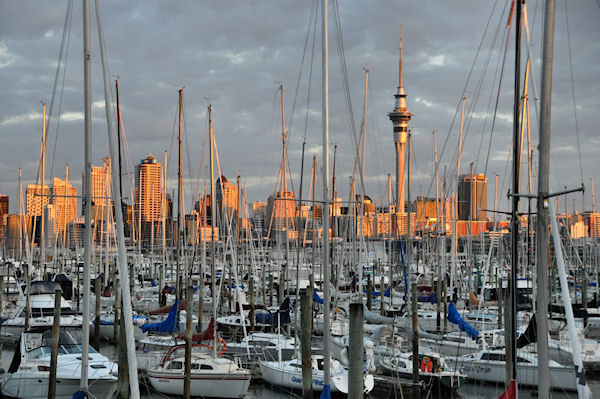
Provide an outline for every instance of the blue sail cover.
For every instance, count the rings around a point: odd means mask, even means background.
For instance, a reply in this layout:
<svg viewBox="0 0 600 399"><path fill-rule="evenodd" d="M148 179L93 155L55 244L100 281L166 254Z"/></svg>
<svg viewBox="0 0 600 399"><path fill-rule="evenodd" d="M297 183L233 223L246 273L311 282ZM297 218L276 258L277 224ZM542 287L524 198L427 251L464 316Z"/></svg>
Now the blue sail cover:
<svg viewBox="0 0 600 399"><path fill-rule="evenodd" d="M320 399L331 399L331 386L329 385L324 385L323 389L320 396Z"/></svg>
<svg viewBox="0 0 600 399"><path fill-rule="evenodd" d="M176 327L176 323L178 304L178 300L176 299L168 314L167 318L161 322L145 324L141 326L143 333L149 332L162 333L170 332L174 332Z"/></svg>
<svg viewBox="0 0 600 399"><path fill-rule="evenodd" d="M324 300L317 294L315 290L313 290L313 301L319 303L319 304L323 304L324 302Z"/></svg>
<svg viewBox="0 0 600 399"><path fill-rule="evenodd" d="M433 294L426 295L428 294L418 296L418 302L431 303L435 304L436 302L437 304L437 293L435 292L431 293Z"/></svg>
<svg viewBox="0 0 600 399"><path fill-rule="evenodd" d="M458 325L459 328L475 341L479 339L479 332L474 328L462 319L455 306L451 301L448 307L448 320L452 323Z"/></svg>
<svg viewBox="0 0 600 399"><path fill-rule="evenodd" d="M290 313L290 301L289 297L286 297L279 308L277 312L273 313L258 313L254 316L257 323L266 324L273 326L289 324L291 322Z"/></svg>

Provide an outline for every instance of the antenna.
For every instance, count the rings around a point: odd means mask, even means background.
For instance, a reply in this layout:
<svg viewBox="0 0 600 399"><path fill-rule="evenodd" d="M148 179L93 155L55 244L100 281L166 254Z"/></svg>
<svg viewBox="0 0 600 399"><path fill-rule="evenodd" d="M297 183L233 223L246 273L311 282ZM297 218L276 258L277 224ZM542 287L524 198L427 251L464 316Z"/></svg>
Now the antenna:
<svg viewBox="0 0 600 399"><path fill-rule="evenodd" d="M399 88L403 87L403 28L401 23L400 28L400 40L399 55L400 53L399 60Z"/></svg>

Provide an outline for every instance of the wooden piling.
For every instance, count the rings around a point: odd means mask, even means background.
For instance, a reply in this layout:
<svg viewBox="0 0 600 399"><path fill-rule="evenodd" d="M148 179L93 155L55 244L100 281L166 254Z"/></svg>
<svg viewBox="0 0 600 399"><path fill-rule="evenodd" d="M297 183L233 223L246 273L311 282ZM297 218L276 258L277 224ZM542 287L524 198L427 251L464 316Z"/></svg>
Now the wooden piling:
<svg viewBox="0 0 600 399"><path fill-rule="evenodd" d="M95 290L95 319L94 324L95 322L94 329L94 347L99 353L100 341L100 322L101 300L101 280L103 280L99 278L99 273L97 273L95 278L95 282L94 286Z"/></svg>
<svg viewBox="0 0 600 399"><path fill-rule="evenodd" d="M119 324L120 302L120 296L119 279L115 274L113 278L114 297L115 301L114 308L114 312L113 335L113 342L118 342L119 336Z"/></svg>
<svg viewBox="0 0 600 399"><path fill-rule="evenodd" d="M57 360L60 331L61 303L61 289L55 289L54 295L55 299L53 316L52 339L50 371L48 387L48 399L54 399L56 396L56 381L58 358Z"/></svg>
<svg viewBox="0 0 600 399"><path fill-rule="evenodd" d="M274 305L273 300L273 289L274 291L273 275L271 274L269 274L269 291L270 301L269 299L270 306L272 306Z"/></svg>
<svg viewBox="0 0 600 399"><path fill-rule="evenodd" d="M302 399L313 399L312 380L311 347L312 323L312 296L307 295L301 296L301 335L300 333L301 345L302 373Z"/></svg>
<svg viewBox="0 0 600 399"><path fill-rule="evenodd" d="M368 310L371 310L372 306L372 294L373 290L372 286L371 275L368 275L367 278L367 306ZM363 294L361 291L360 295L362 298L362 294Z"/></svg>
<svg viewBox="0 0 600 399"><path fill-rule="evenodd" d="M0 276L0 318L2 318L3 314L3 301L4 293L3 295L4 289L4 277L2 276ZM1 322L0 324L0 329L1 327Z"/></svg>
<svg viewBox="0 0 600 399"><path fill-rule="evenodd" d="M253 273L249 273L249 282L250 304L250 311L249 315L250 323L250 331L254 331L255 325L255 303L254 282L254 278L252 274Z"/></svg>
<svg viewBox="0 0 600 399"><path fill-rule="evenodd" d="M359 303L350 303L350 310L349 342L348 357L349 362L348 381L348 399L362 399L364 391L364 383L363 366L364 362L363 349L363 324L364 320L363 313L363 306L362 301Z"/></svg>
<svg viewBox="0 0 600 399"><path fill-rule="evenodd" d="M186 319L185 342L185 358L184 381L184 398L189 399L191 395L190 387L191 381L191 367L192 339L193 325L192 321L193 317L193 289L188 275L187 283L186 296L187 303L186 308Z"/></svg>
<svg viewBox="0 0 600 399"><path fill-rule="evenodd" d="M384 302L385 294L384 296L385 291L385 285L384 278L385 277L381 276L380 281L380 314L383 316L385 316L386 312L385 311L385 305L384 307L385 301Z"/></svg>
<svg viewBox="0 0 600 399"><path fill-rule="evenodd" d="M118 371L117 399L129 399L129 373L127 357L127 345L125 331L124 318L128 315L124 315L120 318L119 325L118 356L118 360L119 364ZM122 309L122 303L120 303L121 307Z"/></svg>
<svg viewBox="0 0 600 399"><path fill-rule="evenodd" d="M419 375L419 346L418 323L418 307L417 284L412 282L411 293L412 291L412 339L413 355L412 360L413 366L412 381L415 385L413 392L415 398L420 398Z"/></svg>

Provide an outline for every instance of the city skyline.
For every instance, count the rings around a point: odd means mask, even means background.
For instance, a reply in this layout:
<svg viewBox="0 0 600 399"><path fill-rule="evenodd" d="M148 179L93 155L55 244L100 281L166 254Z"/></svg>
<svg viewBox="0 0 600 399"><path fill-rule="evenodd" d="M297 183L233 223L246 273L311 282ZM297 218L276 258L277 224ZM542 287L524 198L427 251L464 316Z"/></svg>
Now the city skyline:
<svg viewBox="0 0 600 399"><path fill-rule="evenodd" d="M141 157L169 150L168 187L170 194L176 185L176 155L171 141L178 88L184 85L188 152L195 155L185 161L187 195L192 196L196 179L205 179L199 163L206 127L206 96L213 106L216 140L221 156L221 175L233 177L239 173L249 192L249 202L266 199L274 193L281 154L279 105L275 94L279 81L285 82L289 142L288 151L294 188L297 193L305 116L308 121L304 181L305 193L310 179L309 158L320 150L319 86L318 67L313 67L314 80L307 117L305 111L308 72L305 67L296 111L291 112L311 7L293 2L231 6L210 4L201 7L191 2L182 2L173 9L133 2L123 5L104 3L102 10L110 69L120 77L122 111L129 152L124 163L129 173ZM462 97L467 96L467 126L460 174L466 173L471 162L475 163L475 173L486 173L488 180L488 204L493 200L494 174L500 174L499 198L506 207L510 168L506 166L512 129L510 78L503 82L491 154L486 156L489 134L490 119L475 104L487 104L492 89L486 88L479 99L474 85L465 83L488 19L495 28L503 19L505 4L485 5L469 1L455 5L420 5L383 2L376 7L356 2L342 4L340 14L356 126L360 126L364 88L363 66L370 68L367 125L367 150L365 174L367 193L376 204L387 204L387 174L394 174L393 128L387 116L393 109L398 77L399 24L403 24L404 74L407 107L414 115L409 124L413 134L412 199L419 195L433 197L433 140L431 131L436 130L440 161L449 175L454 167L453 152L458 142L457 111ZM0 80L7 89L0 97L0 135L3 151L0 193L11 196L11 212L16 212L18 167L23 167L24 185L35 181L41 137L41 99L50 102L65 10L50 5L25 2L18 5L3 2L0 17ZM558 8L555 50L551 186L554 191L586 184L585 210L591 210L590 180L596 177L600 148L593 119L599 107L597 97L600 51L599 7L591 1L569 5L570 50L567 45L565 8ZM48 131L46 184L63 169L60 159L68 162L74 175L82 175L82 96L79 53L81 47L80 4L75 3L60 128L56 124L58 101ZM331 34L332 141L339 142L337 171L340 195L346 201L353 160L336 52L335 35ZM93 35L93 164L106 155L106 134L97 38ZM530 5L529 15L536 61L535 78L539 80L540 10ZM579 137L575 136L569 58L572 62ZM160 16L169 34L164 38L146 25ZM259 10L273 16L269 23L258 26L250 20ZM118 38L124 34L144 39L134 48ZM421 21L444 14L435 27L425 28ZM193 42L182 40L192 35L208 39ZM574 193L575 207L581 209L581 196ZM176 50L167 45L176 42L185 43ZM535 125L531 145L537 145ZM470 24L459 23L468 13ZM219 25L223 17L232 24ZM317 47L314 63L320 62ZM512 75L510 65L504 74Z"/></svg>

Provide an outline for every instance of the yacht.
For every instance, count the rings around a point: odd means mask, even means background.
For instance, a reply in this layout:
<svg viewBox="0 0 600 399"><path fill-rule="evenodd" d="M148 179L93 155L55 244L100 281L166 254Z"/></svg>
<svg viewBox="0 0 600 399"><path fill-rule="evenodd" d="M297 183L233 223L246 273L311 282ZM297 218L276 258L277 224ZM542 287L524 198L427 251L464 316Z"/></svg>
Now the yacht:
<svg viewBox="0 0 600 399"><path fill-rule="evenodd" d="M190 396L225 398L237 398L245 396L250 384L251 372L238 366L235 362L229 359L213 355L208 351L202 354L192 350ZM147 374L151 384L158 392L168 395L183 395L184 389L185 345L171 347L160 364L148 370Z"/></svg>
<svg viewBox="0 0 600 399"><path fill-rule="evenodd" d="M506 376L506 358L504 349L485 349L473 354L462 356L456 358L457 369L466 375L468 379L492 383L504 383ZM549 368L551 389L573 391L577 391L577 379L575 373L575 369L571 366L563 366L553 360L549 360ZM538 386L538 364L537 355L524 351L520 351L517 355L517 372L519 385L530 386Z"/></svg>
<svg viewBox="0 0 600 399"><path fill-rule="evenodd" d="M288 361L262 361L259 363L263 379L269 383L275 385L288 389L302 390L302 361L299 359L293 359ZM339 361L332 359L330 371L331 393L340 392L346 394L348 393L348 371ZM313 391L323 391L324 387L324 358L320 355L313 355L311 359L312 371L312 385ZM368 373L364 375L364 392L368 393L374 388L374 380L372 375Z"/></svg>
<svg viewBox="0 0 600 399"><path fill-rule="evenodd" d="M46 327L51 328L53 324L54 301L55 303L54 294L56 289L62 290L58 282L44 281L32 281L30 288L30 306L29 327ZM2 333L5 337L11 335L18 338L25 328L26 298L24 291L25 287L21 287L20 294L16 306L10 314L5 314L2 320ZM81 316L74 314L70 302L61 296L61 312L60 323L61 327L81 327L83 320Z"/></svg>
<svg viewBox="0 0 600 399"><path fill-rule="evenodd" d="M4 397L35 399L46 399L48 395L51 360L52 328L35 327L27 332L23 332L14 354L8 372L3 375L0 380L0 391ZM79 329L71 328L61 328L59 337L56 376L56 399L71 399L80 388L81 368L81 334ZM118 366L96 351L90 345L88 366L89 392L91 397L108 398L116 391Z"/></svg>

